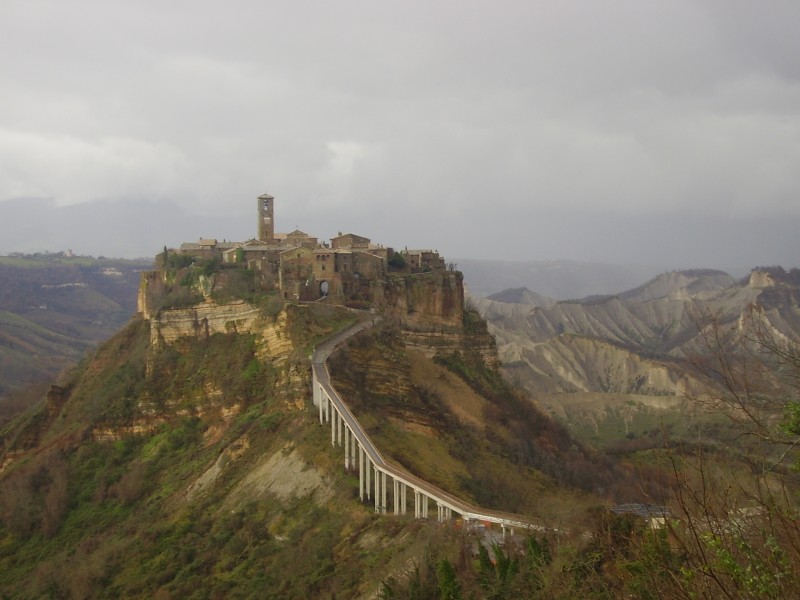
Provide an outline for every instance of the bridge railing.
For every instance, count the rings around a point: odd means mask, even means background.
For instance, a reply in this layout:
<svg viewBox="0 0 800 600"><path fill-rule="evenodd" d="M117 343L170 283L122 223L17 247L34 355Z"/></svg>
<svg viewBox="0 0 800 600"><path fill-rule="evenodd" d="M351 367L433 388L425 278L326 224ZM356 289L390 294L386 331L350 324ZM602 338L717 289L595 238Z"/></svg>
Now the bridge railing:
<svg viewBox="0 0 800 600"><path fill-rule="evenodd" d="M374 496L376 511L387 512L387 476L393 480L393 490L392 501L395 514L406 513L406 492L409 487L414 493L415 517L427 517L429 499L436 503L440 520L449 519L453 511L467 521L475 520L498 524L504 527L544 530L543 526L526 516L484 509L473 505L412 474L403 471L387 463L358 420L332 384L326 360L337 347L349 338L363 330L374 325L379 319L362 321L318 344L312 358L313 401L319 412L320 423L331 422L332 444L345 444L345 468L358 467L360 496L369 500L372 493L371 474L374 469Z"/></svg>

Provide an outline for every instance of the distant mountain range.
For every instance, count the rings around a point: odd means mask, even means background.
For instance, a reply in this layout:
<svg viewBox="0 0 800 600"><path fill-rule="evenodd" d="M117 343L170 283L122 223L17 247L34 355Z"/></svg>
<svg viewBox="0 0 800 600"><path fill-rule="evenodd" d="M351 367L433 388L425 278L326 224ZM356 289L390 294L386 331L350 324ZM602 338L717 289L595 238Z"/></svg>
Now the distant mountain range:
<svg viewBox="0 0 800 600"><path fill-rule="evenodd" d="M714 315L721 324L736 325L752 304L762 306L764 323L777 335L800 340L800 271L772 268L754 269L749 277L738 279L718 270L694 270L663 273L643 284L614 295L592 296L580 300L556 301L526 289L510 289L486 298L472 297L472 301L486 319L497 340L500 358L508 375L521 384L553 412L567 419L593 419L596 423L614 413L614 418L621 419L618 410L624 405L646 404L653 409L653 398L659 398L662 408L674 408L688 396L700 393L707 382L698 380L695 373L687 367L687 359L708 351L697 324L704 315ZM618 423L618 434L628 434L631 429ZM579 418L571 409L585 414Z"/></svg>
<svg viewBox="0 0 800 600"><path fill-rule="evenodd" d="M472 296L485 297L498 293L513 294L511 290L534 290L538 295L559 300L582 298L592 295L612 294L634 287L666 270L663 266L628 264L611 264L562 260L548 261L518 261L455 259L458 267L464 274L466 286ZM748 270L739 269L733 272L744 275Z"/></svg>

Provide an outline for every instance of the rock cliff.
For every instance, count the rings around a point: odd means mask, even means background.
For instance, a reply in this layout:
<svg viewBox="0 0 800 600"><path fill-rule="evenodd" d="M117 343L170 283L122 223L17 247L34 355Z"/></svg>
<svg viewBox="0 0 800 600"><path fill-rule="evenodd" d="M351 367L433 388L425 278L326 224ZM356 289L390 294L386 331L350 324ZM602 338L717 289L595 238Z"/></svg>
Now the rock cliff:
<svg viewBox="0 0 800 600"><path fill-rule="evenodd" d="M287 358L294 348L287 331L287 314L284 310L274 317L264 317L263 309L241 300L219 303L208 300L190 308L162 310L150 319L151 346L156 347L173 344L182 339L202 340L219 333L230 333L253 334L260 340L259 353L261 358L282 362Z"/></svg>
<svg viewBox="0 0 800 600"><path fill-rule="evenodd" d="M462 351L466 348L477 351L483 356L484 362L493 367L498 364L495 342L486 329L485 323L479 316L466 306L464 295L463 276L459 271L435 271L421 274L391 276L387 281L379 306L388 318L396 321L400 327L405 345L430 357L447 355Z"/></svg>

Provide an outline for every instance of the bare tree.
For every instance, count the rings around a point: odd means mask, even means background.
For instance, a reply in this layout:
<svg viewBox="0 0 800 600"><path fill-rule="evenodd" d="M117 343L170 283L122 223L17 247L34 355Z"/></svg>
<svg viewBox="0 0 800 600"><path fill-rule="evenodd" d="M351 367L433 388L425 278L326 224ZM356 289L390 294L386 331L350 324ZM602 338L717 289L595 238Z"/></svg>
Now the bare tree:
<svg viewBox="0 0 800 600"><path fill-rule="evenodd" d="M708 352L693 361L695 368L704 375L708 384L703 400L707 408L729 418L735 436L729 444L708 445L688 451L674 446L668 451L676 481L672 495L678 518L670 523L670 542L680 560L669 571L669 577L659 582L659 598L800 598L800 529L798 493L798 442L800 438L800 400L797 395L800 378L800 347L787 333L777 329L760 306L752 306L736 322L724 322L716 315L705 315L698 322L700 337Z"/></svg>

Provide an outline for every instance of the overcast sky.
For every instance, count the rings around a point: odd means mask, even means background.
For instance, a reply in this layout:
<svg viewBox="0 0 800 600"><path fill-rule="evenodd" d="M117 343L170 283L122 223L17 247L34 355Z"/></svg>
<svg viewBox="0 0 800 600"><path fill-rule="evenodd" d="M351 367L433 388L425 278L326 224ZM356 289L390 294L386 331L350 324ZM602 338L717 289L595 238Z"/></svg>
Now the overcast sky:
<svg viewBox="0 0 800 600"><path fill-rule="evenodd" d="M7 252L49 242L31 237L23 244L11 206L29 203L46 219L78 214L74 206L102 202L101 215L137 213L142 222L161 219L166 227L113 226L109 219L72 232L74 249L94 254L152 255L161 247L202 236L241 239L255 236L255 198L264 191L276 196L277 230L301 229L324 239L349 230L391 246L435 247L447 255L468 258L561 259L645 263L675 267L774 264L800 266L800 5L798 1L677 0L489 1L293 1L1 0L0 5L0 216L0 251Z"/></svg>

